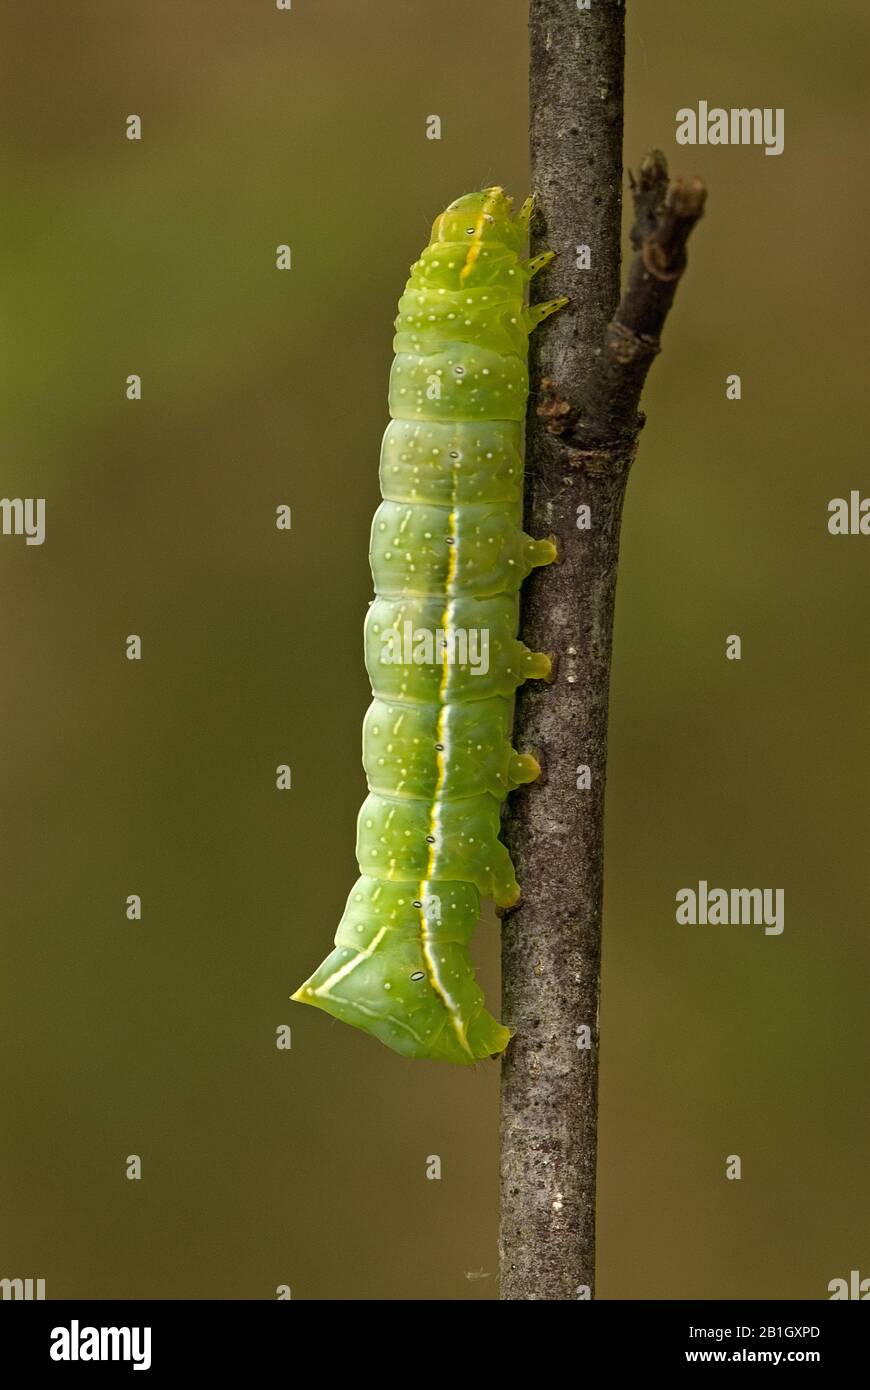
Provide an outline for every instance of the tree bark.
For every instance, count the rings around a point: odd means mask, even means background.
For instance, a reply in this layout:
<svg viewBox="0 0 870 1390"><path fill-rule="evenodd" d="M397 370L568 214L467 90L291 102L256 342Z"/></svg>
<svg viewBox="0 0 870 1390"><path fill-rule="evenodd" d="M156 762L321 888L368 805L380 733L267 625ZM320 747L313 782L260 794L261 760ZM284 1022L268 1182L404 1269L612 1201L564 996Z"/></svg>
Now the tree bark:
<svg viewBox="0 0 870 1390"><path fill-rule="evenodd" d="M594 1298L599 1004L608 693L621 513L627 480L642 422L637 402L685 261L685 238L703 211L704 187L696 180L669 188L665 157L654 151L643 163L635 195L634 260L619 304L624 35L624 0L594 0L589 11L547 0L531 0L531 161L536 207L531 234L531 254L550 248L560 253L536 299L568 294L573 301L531 337L526 469L526 530L536 536L553 535L560 551L557 563L534 574L523 591L521 637L531 649L554 654L553 680L523 687L516 702L515 745L536 753L543 768L541 780L512 794L503 829L524 892L521 901L503 915L503 1016L515 1034L504 1057L502 1076L501 1297L506 1300ZM577 269L578 247L590 247L591 268Z"/></svg>

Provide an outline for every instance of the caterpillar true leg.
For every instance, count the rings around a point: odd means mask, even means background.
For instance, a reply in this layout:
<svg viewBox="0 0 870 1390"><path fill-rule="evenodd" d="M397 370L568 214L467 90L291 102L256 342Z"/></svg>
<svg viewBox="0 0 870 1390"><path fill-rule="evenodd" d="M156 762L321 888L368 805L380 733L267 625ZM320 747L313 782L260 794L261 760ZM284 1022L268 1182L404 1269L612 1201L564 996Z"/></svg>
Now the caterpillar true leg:
<svg viewBox="0 0 870 1390"><path fill-rule="evenodd" d="M555 299L527 306L524 312L524 316L530 332L548 317L569 303L568 297L561 297Z"/></svg>
<svg viewBox="0 0 870 1390"><path fill-rule="evenodd" d="M556 253L552 249L539 254L525 262L520 262L526 276L529 281L549 264L550 264L555 257Z"/></svg>

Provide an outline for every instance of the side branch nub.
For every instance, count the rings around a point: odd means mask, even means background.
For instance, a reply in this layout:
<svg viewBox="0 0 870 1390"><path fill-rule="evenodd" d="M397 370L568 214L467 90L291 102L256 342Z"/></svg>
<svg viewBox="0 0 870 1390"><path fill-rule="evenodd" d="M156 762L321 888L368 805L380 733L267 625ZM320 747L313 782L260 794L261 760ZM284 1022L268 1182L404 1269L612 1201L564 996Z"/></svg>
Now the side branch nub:
<svg viewBox="0 0 870 1390"><path fill-rule="evenodd" d="M635 213L631 239L635 252L619 307L607 327L602 348L581 387L582 402L579 408L572 403L565 388L545 377L536 411L547 433L558 436L567 447L576 451L586 471L602 472L620 471L601 462L606 456L619 461L620 468L633 454L632 444L643 421L637 412L642 389L653 359L659 350L661 332L687 264L686 247L690 233L705 211L706 189L699 177L683 178L670 183L665 155L655 149L646 156L636 177L629 173ZM586 462L595 455L591 469Z"/></svg>
<svg viewBox="0 0 870 1390"><path fill-rule="evenodd" d="M644 158L637 178L629 173L635 211L631 240L636 252L622 300L611 326L656 344L672 301L675 287L686 267L686 245L693 228L703 215L707 189L698 177L680 178L669 184L666 159L661 151L653 150Z"/></svg>

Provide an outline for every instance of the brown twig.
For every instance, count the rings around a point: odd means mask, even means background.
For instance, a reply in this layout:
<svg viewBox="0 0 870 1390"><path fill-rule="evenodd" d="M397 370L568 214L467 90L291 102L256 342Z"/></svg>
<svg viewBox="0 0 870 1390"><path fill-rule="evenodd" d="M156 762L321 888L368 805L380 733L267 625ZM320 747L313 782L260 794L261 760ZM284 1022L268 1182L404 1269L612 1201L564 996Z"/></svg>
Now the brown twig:
<svg viewBox="0 0 870 1390"><path fill-rule="evenodd" d="M517 702L515 745L537 749L546 762L548 778L517 791L509 800L504 831L524 893L503 921L503 1014L516 1033L504 1058L502 1078L501 1298L507 1299L575 1299L594 1295L599 990L608 694L621 511L628 475L643 421L638 412L641 391L685 264L686 240L704 209L704 187L695 179L669 186L664 156L648 154L634 183L634 255L623 296L619 298L624 0L598 0L588 11L531 0L531 150L537 210L532 229L532 254L551 246L560 252L540 297L568 294L573 302L532 337L527 445L526 530L556 537L560 562L532 576L523 594L521 636L530 647L559 657L554 681L523 686ZM575 245L591 247L591 270L573 270Z"/></svg>

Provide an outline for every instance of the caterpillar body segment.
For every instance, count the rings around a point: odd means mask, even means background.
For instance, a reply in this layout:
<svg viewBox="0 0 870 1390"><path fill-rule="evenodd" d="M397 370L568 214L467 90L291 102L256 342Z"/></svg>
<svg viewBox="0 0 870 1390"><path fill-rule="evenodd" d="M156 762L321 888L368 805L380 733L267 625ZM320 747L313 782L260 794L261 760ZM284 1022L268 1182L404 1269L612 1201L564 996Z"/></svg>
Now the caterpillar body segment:
<svg viewBox="0 0 870 1390"><path fill-rule="evenodd" d="M485 1008L468 949L483 895L508 908L521 893L507 851L499 838L501 803L510 790L539 776L537 759L511 747L515 689L526 680L550 678L550 656L532 652L517 638L520 586L531 570L557 558L553 540L527 536L522 529L524 419L528 394L527 335L566 299L525 306L525 288L555 253L521 259L531 213L531 198L514 217L511 202L497 186L458 199L435 220L430 241L413 266L399 303L389 387L390 420L380 451L381 502L371 526L370 561L376 597L365 620L365 659L374 697L363 727L363 762L370 791L357 820L357 855L361 876L351 892L330 955L293 996L370 1033L402 1055L469 1064L504 1051L511 1035Z"/></svg>
<svg viewBox="0 0 870 1390"><path fill-rule="evenodd" d="M467 883L430 881L417 886L362 876L353 887L336 934L334 950L293 998L314 1004L341 1019L365 1030L407 1057L434 1057L462 1064L503 1051L511 1034L487 1012L469 959L468 944L481 912L478 890Z"/></svg>

